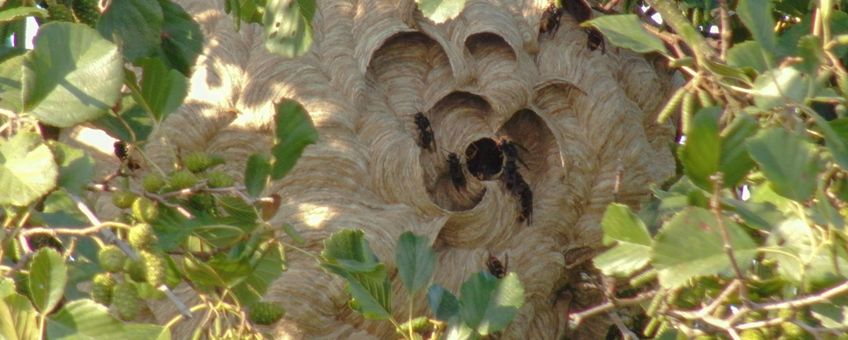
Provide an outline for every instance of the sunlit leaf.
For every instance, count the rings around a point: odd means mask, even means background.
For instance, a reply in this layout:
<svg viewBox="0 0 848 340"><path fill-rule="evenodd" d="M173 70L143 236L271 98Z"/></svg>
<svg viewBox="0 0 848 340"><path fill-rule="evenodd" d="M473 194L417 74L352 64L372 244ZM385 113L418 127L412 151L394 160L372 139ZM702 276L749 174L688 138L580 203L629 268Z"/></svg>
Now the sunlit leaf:
<svg viewBox="0 0 848 340"><path fill-rule="evenodd" d="M604 233L604 245L616 244L613 248L606 251L593 259L594 265L607 275L618 276L627 276L645 266L650 259L651 237L644 223L625 205L615 203L608 206L601 223Z"/></svg>
<svg viewBox="0 0 848 340"><path fill-rule="evenodd" d="M754 99L756 106L764 110L768 110L775 107L789 103L803 103L809 89L811 81L809 77L792 67L785 67L777 69L772 69L765 72L756 79L753 89Z"/></svg>
<svg viewBox="0 0 848 340"><path fill-rule="evenodd" d="M265 46L270 51L289 58L300 56L307 52L312 45L313 35L312 19L316 10L315 0L268 0L265 6L263 25L265 29Z"/></svg>
<svg viewBox="0 0 848 340"><path fill-rule="evenodd" d="M43 144L39 136L31 133L19 133L6 141L0 141L0 193L0 204L11 204L21 206L26 205L45 194L55 187L58 175L58 170L52 154L47 145Z"/></svg>
<svg viewBox="0 0 848 340"><path fill-rule="evenodd" d="M650 34L641 26L641 22L637 16L632 14L624 15L604 15L585 22L581 25L588 26L592 26L600 30L603 35L614 45L630 49L639 53L658 52L663 53L667 53L664 44L656 37Z"/></svg>
<svg viewBox="0 0 848 340"><path fill-rule="evenodd" d="M22 6L20 7L16 7L0 11L0 22L5 23L11 22L20 19L33 16L43 18L47 17L47 10L36 7Z"/></svg>
<svg viewBox="0 0 848 340"><path fill-rule="evenodd" d="M692 207L678 214L667 223L655 238L652 257L654 267L659 270L659 279L663 287L670 288L678 287L686 283L690 279L699 276L721 274L730 275L732 271L731 263L725 251L720 224L713 213L705 209ZM749 266L757 251L756 244L739 225L723 217L721 223L727 230L736 261L743 270Z"/></svg>
<svg viewBox="0 0 848 340"><path fill-rule="evenodd" d="M436 23L442 23L459 15L465 6L466 0L417 0L419 8L424 16Z"/></svg>
<svg viewBox="0 0 848 340"><path fill-rule="evenodd" d="M11 340L36 340L42 337L39 331L37 313L30 302L26 297L15 293L13 293L0 301L0 338Z"/></svg>
<svg viewBox="0 0 848 340"><path fill-rule="evenodd" d="M22 84L22 69L25 55L21 54L2 61L0 64L0 108L16 112L21 112L23 107L21 90Z"/></svg>
<svg viewBox="0 0 848 340"><path fill-rule="evenodd" d="M502 330L510 323L524 303L524 289L515 273L509 273L503 279L498 279L486 272L478 272L462 284L460 298L460 313L463 323L474 329L483 336Z"/></svg>
<svg viewBox="0 0 848 340"><path fill-rule="evenodd" d="M760 166L763 172L770 182L772 187L779 195L798 201L805 201L811 197L816 187L816 178L821 168L820 163L816 156L814 148L811 144L799 136L780 128L772 128L767 130L760 131L756 136L748 140L748 148L751 156Z"/></svg>
<svg viewBox="0 0 848 340"><path fill-rule="evenodd" d="M29 287L31 296L36 307L41 313L45 314L52 310L63 296L64 289L67 282L67 268L64 259L57 251L48 247L40 249L33 257L30 267Z"/></svg>
<svg viewBox="0 0 848 340"><path fill-rule="evenodd" d="M123 61L116 45L104 39L94 30L86 25L63 22L51 22L40 27L34 43L36 47L25 57L23 73L23 96L24 110L35 116L38 120L57 127L69 127L101 116L118 101L123 80Z"/></svg>

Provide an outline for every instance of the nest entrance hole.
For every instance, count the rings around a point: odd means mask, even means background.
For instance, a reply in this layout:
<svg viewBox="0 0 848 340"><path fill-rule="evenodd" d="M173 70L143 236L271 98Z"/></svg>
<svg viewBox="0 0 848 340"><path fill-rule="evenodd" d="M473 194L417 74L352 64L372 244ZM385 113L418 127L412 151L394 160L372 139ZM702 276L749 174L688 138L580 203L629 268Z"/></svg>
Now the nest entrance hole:
<svg viewBox="0 0 848 340"><path fill-rule="evenodd" d="M471 174L481 180L490 180L500 173L503 165L503 155L497 145L496 141L490 138L482 138L468 145L465 152L466 160L466 167Z"/></svg>

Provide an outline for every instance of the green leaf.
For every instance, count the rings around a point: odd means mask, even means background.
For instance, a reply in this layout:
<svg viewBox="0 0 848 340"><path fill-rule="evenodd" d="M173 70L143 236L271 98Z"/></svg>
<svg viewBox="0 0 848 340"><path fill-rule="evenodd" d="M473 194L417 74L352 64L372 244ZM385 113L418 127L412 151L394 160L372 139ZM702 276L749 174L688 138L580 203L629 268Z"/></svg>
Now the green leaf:
<svg viewBox="0 0 848 340"><path fill-rule="evenodd" d="M440 285L436 284L429 287L427 296L430 309L436 320L447 321L456 316L459 315L459 301L455 296Z"/></svg>
<svg viewBox="0 0 848 340"><path fill-rule="evenodd" d="M651 246L651 237L644 223L632 212L628 206L617 203L613 203L608 206L604 214L601 222L604 233L603 241L604 245L609 245L616 241L620 243L632 243L647 246Z"/></svg>
<svg viewBox="0 0 848 340"><path fill-rule="evenodd" d="M143 72L143 78L141 84L141 94L148 106L152 109L154 117L161 122L181 105L187 93L188 80L178 71L169 68L158 58L150 58L140 62Z"/></svg>
<svg viewBox="0 0 848 340"><path fill-rule="evenodd" d="M601 222L604 233L603 241L604 245L610 245L617 242L616 246L594 258L595 265L607 275L624 277L629 275L645 266L650 259L651 237L645 225L626 205L615 203L608 206Z"/></svg>
<svg viewBox="0 0 848 340"><path fill-rule="evenodd" d="M332 234L329 238L324 241L324 249L321 254L321 266L330 272L343 277L347 283L347 288L352 296L350 303L351 308L363 314L364 318L377 320L388 319L391 315L391 285L384 265L378 261L364 237L362 230L354 230L346 229Z"/></svg>
<svg viewBox="0 0 848 340"><path fill-rule="evenodd" d="M41 333L37 318L37 314L29 300L24 296L14 293L0 301L0 338L11 340L34 340L41 339Z"/></svg>
<svg viewBox="0 0 848 340"><path fill-rule="evenodd" d="M113 106L120 97L120 92L123 81L123 62L116 45L102 38L96 31L85 25L63 22L52 22L41 26L35 39L35 47L25 58L23 72L23 96L24 110L30 113L42 122L59 127L69 127L90 120L96 119Z"/></svg>
<svg viewBox="0 0 848 340"><path fill-rule="evenodd" d="M86 185L88 185L94 176L94 161L89 155L82 150L74 148L59 142L52 142L50 145L56 160L59 165L59 170L58 185L73 194L80 195L83 191Z"/></svg>
<svg viewBox="0 0 848 340"><path fill-rule="evenodd" d="M811 115L824 136L826 146L836 163L844 169L848 169L848 132L846 130L848 119L842 118L834 120L829 122L822 117L819 113L814 111L814 114Z"/></svg>
<svg viewBox="0 0 848 340"><path fill-rule="evenodd" d="M802 138L781 128L771 128L758 133L748 141L748 149L751 156L760 166L763 172L770 182L773 189L782 196L798 201L806 201L814 193L816 186L816 178L821 168L815 153L814 146Z"/></svg>
<svg viewBox="0 0 848 340"><path fill-rule="evenodd" d="M802 58L802 62L796 66L799 70L808 74L813 77L815 76L821 62L825 57L818 37L811 35L807 35L800 38L798 45L798 55Z"/></svg>
<svg viewBox="0 0 848 340"><path fill-rule="evenodd" d="M771 54L765 53L761 45L755 41L746 41L741 43L733 45L727 52L727 65L741 68L748 67L759 73L762 73L769 69L773 62Z"/></svg>
<svg viewBox="0 0 848 340"><path fill-rule="evenodd" d="M131 62L153 55L156 51L160 43L160 36L164 20L162 8L156 2L148 0L121 0L112 1L102 14L97 24L97 29L103 36L121 46L124 57Z"/></svg>
<svg viewBox="0 0 848 340"><path fill-rule="evenodd" d="M251 264L251 272L245 280L233 288L233 292L238 297L238 301L243 305L250 305L261 300L267 289L277 277L278 278L286 268L285 252L281 244L274 244L269 247L260 253L262 255Z"/></svg>
<svg viewBox="0 0 848 340"><path fill-rule="evenodd" d="M0 12L0 23L8 23L20 19L27 17L34 16L42 18L47 18L47 10L35 7L22 6L20 7L16 7L1 11Z"/></svg>
<svg viewBox="0 0 848 340"><path fill-rule="evenodd" d="M524 289L515 273L510 273L502 279L498 279L486 272L479 272L463 283L461 288L460 305L460 314L463 322L478 333L485 336L504 329L512 320L524 302Z"/></svg>
<svg viewBox="0 0 848 340"><path fill-rule="evenodd" d="M719 171L719 164L721 156L721 142L719 135L718 119L721 113L721 108L717 107L708 107L700 110L696 113L686 132L686 142L679 150L679 158L684 167L684 172L696 185L707 190L713 187L710 176Z"/></svg>
<svg viewBox="0 0 848 340"><path fill-rule="evenodd" d="M203 47L203 35L199 25L193 19L180 5L168 0L158 0L164 16L159 53L167 62L169 66L177 70L187 77L190 77L192 68Z"/></svg>
<svg viewBox="0 0 848 340"><path fill-rule="evenodd" d="M254 154L249 157L246 166L244 180L247 193L253 197L257 197L262 194L267 183L271 170L271 165L267 156L260 154Z"/></svg>
<svg viewBox="0 0 848 340"><path fill-rule="evenodd" d="M308 145L313 144L318 140L318 133L312 123L310 116L297 101L286 99L276 105L276 113L275 117L276 129L276 139L272 151L274 158L271 171L271 178L276 180L282 178L292 169L304 150Z"/></svg>
<svg viewBox="0 0 848 340"><path fill-rule="evenodd" d="M467 0L417 0L418 4L418 8L424 16L436 23L441 23L453 18L460 14L464 7Z"/></svg>
<svg viewBox="0 0 848 340"><path fill-rule="evenodd" d="M721 198L721 204L730 206L745 222L747 225L754 228L762 229L767 231L772 229L772 227L778 224L786 218L783 214L774 204L767 202L758 203L752 200L746 201L742 201L731 199Z"/></svg>
<svg viewBox="0 0 848 340"><path fill-rule="evenodd" d="M217 257L212 260L204 262L196 259L186 257L183 261L182 269L186 276L194 284L206 289L217 288L230 288L243 282L250 270L248 264L243 261L239 261Z"/></svg>
<svg viewBox="0 0 848 340"><path fill-rule="evenodd" d="M43 202L44 206L43 212L36 212L33 214L43 220L43 222L52 227L77 227L84 226L88 223L86 218L77 207L76 203L71 199L66 190L60 189L53 192L46 197Z"/></svg>
<svg viewBox="0 0 848 340"><path fill-rule="evenodd" d="M603 35L614 45L630 49L638 53L658 52L663 53L667 53L664 44L659 39L652 35L642 28L641 22L637 16L632 14L624 15L604 15L585 22L580 25L585 26L592 26L600 30Z"/></svg>
<svg viewBox="0 0 848 340"><path fill-rule="evenodd" d="M689 279L700 276L732 273L731 263L724 249L724 245L719 226L719 222L711 212L705 209L692 207L674 216L663 228L656 237L652 257L654 267L659 270L659 280L663 287L670 288L678 287L687 283ZM727 230L736 261L742 270L746 270L757 251L756 245L740 226L723 216L721 221Z"/></svg>
<svg viewBox="0 0 848 340"><path fill-rule="evenodd" d="M47 322L47 338L52 339L105 339L117 337L123 338L123 327L122 323L111 316L108 312L107 308L88 299L82 299L70 302L55 314L50 317Z"/></svg>
<svg viewBox="0 0 848 340"><path fill-rule="evenodd" d="M265 31L265 45L268 50L288 58L298 57L306 53L311 46L313 38L312 19L316 9L315 0L268 0L265 9L263 24Z"/></svg>
<svg viewBox="0 0 848 340"><path fill-rule="evenodd" d="M821 325L826 328L832 328L832 329L848 327L848 298L844 297L837 297L831 302L817 304L813 305L810 309L813 317L821 322Z"/></svg>
<svg viewBox="0 0 848 340"><path fill-rule="evenodd" d="M723 173L724 187L735 187L742 181L755 164L748 153L745 141L756 133L759 126L757 120L746 114L738 114L731 123L721 134L721 153L719 163L719 170Z"/></svg>
<svg viewBox="0 0 848 340"><path fill-rule="evenodd" d="M0 142L0 192L4 193L0 198L0 204L10 204L20 206L26 205L44 195L55 187L58 175L58 170L52 154L47 146L43 143L38 135L31 133L18 133L9 140Z"/></svg>
<svg viewBox="0 0 848 340"><path fill-rule="evenodd" d="M778 272L785 278L796 283L817 283L833 281L834 278L840 280L844 279L844 274L838 274L838 269L848 265L843 256L835 256L830 247L822 246L811 228L803 218L792 218L778 225L772 232L766 242L770 251L766 252L766 258L777 263Z"/></svg>
<svg viewBox="0 0 848 340"><path fill-rule="evenodd" d="M803 103L810 88L811 81L809 77L792 67L785 67L777 69L772 69L765 72L756 79L752 90L753 92L755 105L761 109L768 110L786 104L794 104Z"/></svg>
<svg viewBox="0 0 848 340"><path fill-rule="evenodd" d="M772 16L772 2L768 0L740 0L736 8L737 13L739 18L749 30L754 38L764 49L764 53L769 53L775 49L776 45L776 39L773 31L775 26L774 20Z"/></svg>
<svg viewBox="0 0 848 340"><path fill-rule="evenodd" d="M15 112L21 112L23 107L21 90L22 84L22 71L23 63L25 59L25 55L21 54L2 61L0 64L0 108Z"/></svg>
<svg viewBox="0 0 848 340"><path fill-rule="evenodd" d="M52 310L62 297L67 280L67 269L63 257L55 250L49 247L45 247L36 252L30 265L30 271L29 286L32 299L36 307L42 314L46 314Z"/></svg>
<svg viewBox="0 0 848 340"><path fill-rule="evenodd" d="M170 337L164 327L160 325L124 323L110 315L107 308L88 299L80 299L69 303L48 319L46 324L47 338L68 340L75 339L101 339L106 340L119 338L129 340L148 340L156 338L161 334L165 334L166 338Z"/></svg>
<svg viewBox="0 0 848 340"><path fill-rule="evenodd" d="M15 292L15 285L14 280L9 277L2 277L0 280L0 301L11 295Z"/></svg>
<svg viewBox="0 0 848 340"><path fill-rule="evenodd" d="M124 326L124 334L122 335L122 339L135 340L170 340L171 336L170 329L164 327L160 325L150 324L126 323Z"/></svg>
<svg viewBox="0 0 848 340"><path fill-rule="evenodd" d="M94 126L101 129L114 138L128 142L138 142L146 140L153 129L153 119L140 105L136 104L134 100L130 95L122 100L123 110L118 113L120 119L116 116L112 114L107 114L92 122Z"/></svg>
<svg viewBox="0 0 848 340"><path fill-rule="evenodd" d="M427 238L422 236L418 236L409 231L402 234L399 239L395 252L398 271L399 276L405 287L411 296L428 285L433 272L435 261L435 253L431 247Z"/></svg>

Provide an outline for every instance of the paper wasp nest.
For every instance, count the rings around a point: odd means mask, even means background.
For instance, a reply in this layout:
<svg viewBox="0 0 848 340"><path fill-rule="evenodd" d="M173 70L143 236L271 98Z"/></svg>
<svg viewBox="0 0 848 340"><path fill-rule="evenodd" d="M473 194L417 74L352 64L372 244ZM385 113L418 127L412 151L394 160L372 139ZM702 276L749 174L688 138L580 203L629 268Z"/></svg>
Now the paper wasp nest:
<svg viewBox="0 0 848 340"><path fill-rule="evenodd" d="M470 274L484 269L488 254L509 255L509 271L517 272L526 290L526 303L503 338L555 339L565 334L586 338L606 333L605 320L590 321L575 333L568 332L566 315L599 301L601 293L579 284L587 247L600 246L599 220L606 206L615 200L635 206L647 197L649 183L661 181L673 172L674 163L668 148L673 133L669 126L655 124L655 116L672 88L670 76L639 55L607 44L605 50L588 48L585 31L566 13L555 35L539 34L539 22L548 1L469 1L459 17L437 25L411 11L410 1L383 0L317 1L314 42L309 54L291 61L265 51L260 27L243 23L238 33L220 1L180 0L181 5L197 19L206 34L205 49L196 64L188 100L153 137L149 149L153 159L166 164L173 146L184 152L206 150L227 157L226 169L239 177L249 154L269 151L273 136L273 102L284 97L296 99L308 110L320 133L320 142L307 148L291 174L266 189L266 194L279 193L284 202L271 225L292 224L307 241L305 248L319 254L324 239L342 228L361 228L380 259L386 262L393 278L395 318L406 320L405 294L394 273L394 247L400 234L409 230L431 239L438 256L434 281L455 292ZM269 288L266 299L280 302L288 310L285 318L269 329L275 336L301 338L391 338L396 336L389 322L367 321L347 307L342 280L325 273L312 259L290 250L289 269ZM532 224L519 221L521 204L500 179L504 161L495 143L504 136L521 147L518 169L532 192ZM431 124L435 146L429 150L422 148L414 116L421 111ZM447 157L456 152L467 184L458 187L452 182ZM174 309L165 302L153 309L159 321L169 321ZM188 334L200 318L181 323L175 334ZM427 303L421 295L415 302L415 315L426 315ZM487 172L486 181L473 177L470 170Z"/></svg>

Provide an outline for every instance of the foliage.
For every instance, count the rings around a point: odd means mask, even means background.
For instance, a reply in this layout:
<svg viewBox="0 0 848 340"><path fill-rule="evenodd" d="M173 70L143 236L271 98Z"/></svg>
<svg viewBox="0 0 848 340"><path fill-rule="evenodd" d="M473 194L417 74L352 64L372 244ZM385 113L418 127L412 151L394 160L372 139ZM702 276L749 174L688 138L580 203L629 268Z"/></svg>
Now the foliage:
<svg viewBox="0 0 848 340"><path fill-rule="evenodd" d="M575 326L589 316L640 303L650 322L619 329L621 333L664 338L707 336L722 338L834 338L848 330L846 308L848 249L846 189L846 100L848 93L848 74L845 70L848 17L844 2L821 1L798 7L796 2L753 0L707 2L648 0L646 11L629 2L626 11L641 16L641 28L622 30L623 25L633 26L633 14L606 15L585 23L599 29L616 45L638 51L656 51L688 79L660 113L659 123L671 119L679 124L683 136L677 154L682 170L670 181L653 189L653 199L636 213L623 204L609 205L603 219L604 244L611 247L594 259L594 265L616 282L607 302L571 316ZM665 20L661 25L647 17L656 12Z"/></svg>
<svg viewBox="0 0 848 340"><path fill-rule="evenodd" d="M0 4L3 45L0 52L0 211L1 222L0 335L10 339L78 337L170 338L169 328L194 312L210 309L216 317L204 320L224 327L199 327L196 336L262 337L253 325L273 323L285 313L283 306L261 299L264 291L286 268L285 249L293 247L278 236L279 230L301 242L293 226L276 229L267 224L280 197L262 197L266 184L287 175L307 146L319 138L303 106L286 98L277 104L275 143L270 155L256 154L248 159L242 184L214 168L222 162L213 155L195 153L173 161L179 169L169 174L148 163L143 150L149 134L180 106L188 90L187 80L203 42L200 28L182 8L171 1L113 1L104 9L89 0L48 0L35 7L31 2L8 1ZM606 250L592 261L605 276L607 302L569 315L574 327L592 315L625 313L621 307L640 306L647 324L618 324L620 333L650 337L786 338L834 337L848 330L848 278L848 234L844 223L848 212L848 76L844 65L848 51L848 14L843 1L775 1L613 0L595 6L594 19L582 21L617 47L664 57L687 81L658 114L658 123L674 122L684 137L676 148L680 171L673 179L653 189L653 197L637 212L622 204L610 204L602 221ZM455 294L431 281L436 259L428 239L406 232L399 237L393 264L374 256L362 231L343 230L329 237L318 260L324 268L345 280L352 308L370 319L389 320L404 338L473 338L503 331L524 302L523 288L513 272L499 279L485 271L471 275ZM238 28L242 21L264 26L267 49L290 58L310 51L315 0L229 0L225 3ZM86 123L122 141L115 149L123 167L107 178L95 179L92 156L55 140L50 131ZM144 300L169 298L185 315L163 325L132 323ZM418 10L437 23L457 16L466 1L420 1ZM113 221L100 221L86 200L111 194L124 215ZM389 278L395 270L405 290L410 317L400 325ZM169 289L186 282L205 297L200 305L184 306ZM414 297L426 290L431 315L412 316ZM34 18L40 23L32 50L25 49L26 18ZM133 175L139 165L152 170L141 179ZM650 18L658 13L663 23Z"/></svg>
<svg viewBox="0 0 848 340"><path fill-rule="evenodd" d="M321 254L321 265L329 272L344 278L347 291L351 294L350 307L368 319L389 320L396 328L397 332L407 339L421 339L424 335L434 339L444 336L453 339L469 339L489 335L503 330L513 319L524 302L524 289L514 272L500 279L486 271L475 273L461 285L459 298L440 285L430 283L435 264L435 254L428 239L409 232L400 235L395 252L395 263L401 281L407 293L408 320L400 325L392 315L392 292L386 267L374 254L362 231L346 229L332 234L324 243L324 250ZM429 285L427 297L433 317L413 317L413 298Z"/></svg>
<svg viewBox="0 0 848 340"><path fill-rule="evenodd" d="M279 304L261 299L269 284L286 270L285 242L276 236L278 232L265 221L276 212L265 208L272 198L261 196L266 181L283 177L304 150L319 138L307 114L299 104L286 100L277 105L278 138L269 157L256 154L246 170L247 186L234 181L232 174L214 169L225 160L202 152L189 153L173 160L177 170L167 173L148 161L143 149L149 134L182 104L188 88L188 78L203 41L200 28L182 8L170 1L114 1L101 11L95 0L54 1L42 3L44 9L7 1L0 8L4 41L0 93L0 188L1 246L0 287L0 332L4 338L21 339L79 337L89 338L170 339L170 328L193 314L209 310L211 314L196 332L196 336L249 338L263 336L254 325L276 322L285 311ZM117 139L114 153L122 168L105 178L94 178L94 159L84 151L56 141L55 130L83 124L96 126ZM132 322L145 307L144 301L169 299L183 315L161 325ZM89 208L91 200L111 194L113 204L124 213L114 220L103 221ZM204 302L187 307L170 290L184 282L196 289ZM39 22L32 49L26 50L23 39L27 29L23 21L34 15ZM299 240L293 227L284 231ZM147 169L148 174L138 177L139 168Z"/></svg>

